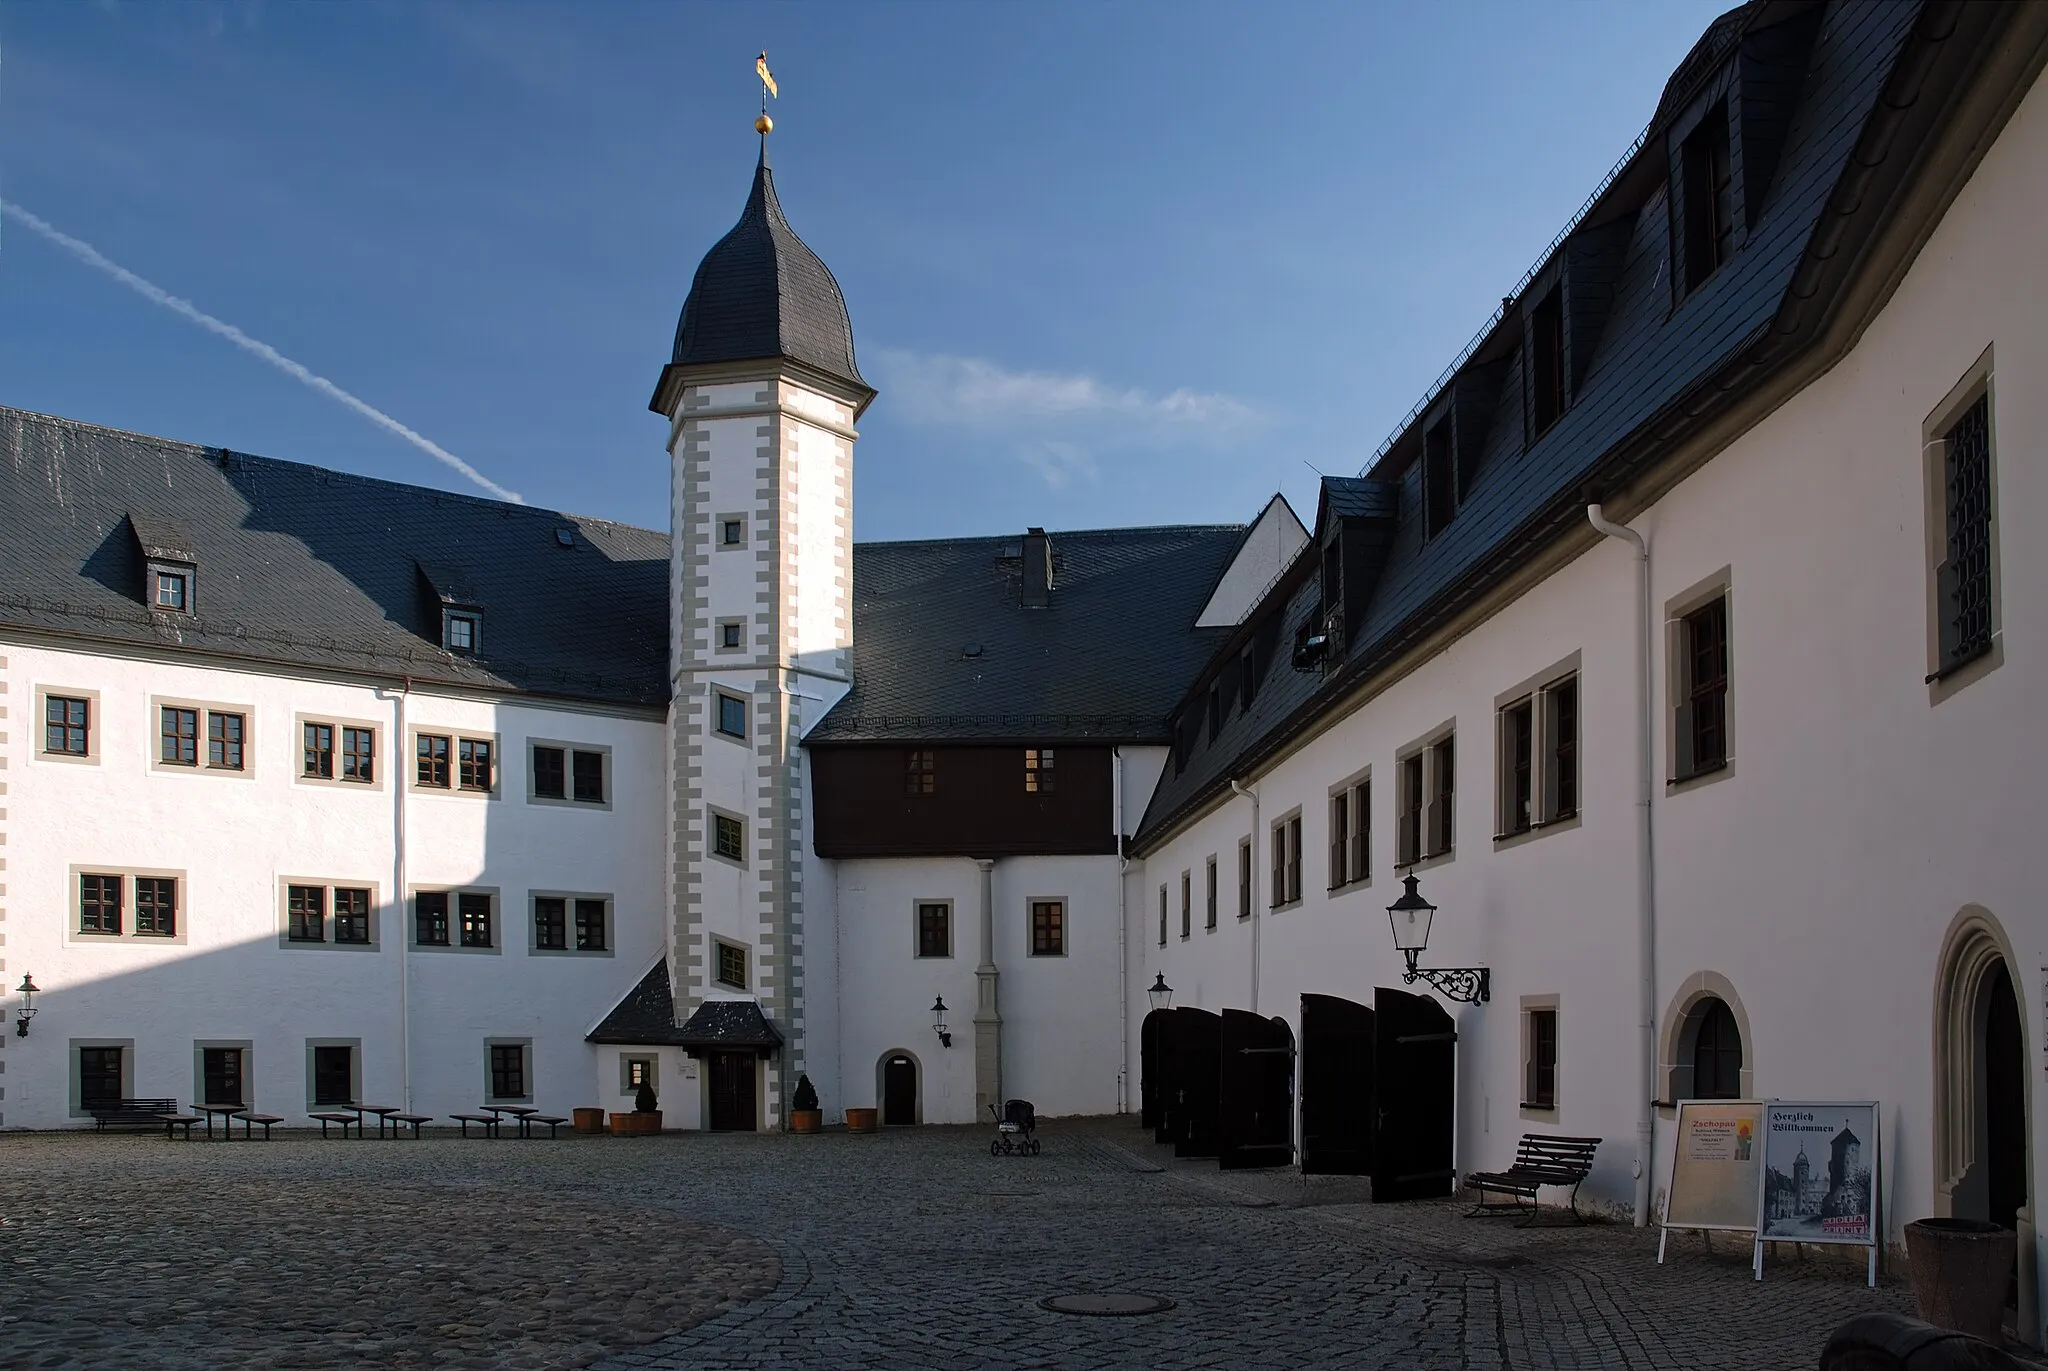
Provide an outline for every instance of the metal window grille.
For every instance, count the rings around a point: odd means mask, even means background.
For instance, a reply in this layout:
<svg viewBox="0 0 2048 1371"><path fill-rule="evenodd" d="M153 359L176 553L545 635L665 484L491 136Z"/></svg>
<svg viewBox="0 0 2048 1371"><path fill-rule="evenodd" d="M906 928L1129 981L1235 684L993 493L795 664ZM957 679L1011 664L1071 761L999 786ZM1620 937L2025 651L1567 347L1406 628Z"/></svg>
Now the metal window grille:
<svg viewBox="0 0 2048 1371"><path fill-rule="evenodd" d="M245 718L242 714L210 712L208 719L209 766L217 769L240 770L244 767Z"/></svg>
<svg viewBox="0 0 2048 1371"><path fill-rule="evenodd" d="M135 881L135 932L139 935L170 937L177 935L177 882L175 878L137 877Z"/></svg>
<svg viewBox="0 0 2048 1371"><path fill-rule="evenodd" d="M1946 558L1937 572L1940 668L1945 673L1990 651L1993 628L1991 572L1992 513L1988 394L1978 398L1943 436L1946 516Z"/></svg>
<svg viewBox="0 0 2048 1371"><path fill-rule="evenodd" d="M166 706L160 712L161 761L166 765L197 766L198 710Z"/></svg>
<svg viewBox="0 0 2048 1371"><path fill-rule="evenodd" d="M46 702L46 752L78 756L89 756L90 726L90 702L84 699L50 696Z"/></svg>
<svg viewBox="0 0 2048 1371"><path fill-rule="evenodd" d="M349 944L367 944L371 942L370 912L370 890L363 888L336 888L333 892L334 942Z"/></svg>
<svg viewBox="0 0 2048 1371"><path fill-rule="evenodd" d="M322 886L289 885L287 889L287 940L302 942L325 942L325 915L326 893Z"/></svg>

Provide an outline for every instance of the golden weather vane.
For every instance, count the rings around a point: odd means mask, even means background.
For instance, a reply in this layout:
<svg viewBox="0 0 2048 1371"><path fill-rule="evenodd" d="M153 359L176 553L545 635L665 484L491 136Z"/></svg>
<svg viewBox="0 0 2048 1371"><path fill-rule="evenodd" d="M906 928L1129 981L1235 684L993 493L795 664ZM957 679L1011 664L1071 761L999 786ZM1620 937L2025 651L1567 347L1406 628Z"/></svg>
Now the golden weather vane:
<svg viewBox="0 0 2048 1371"><path fill-rule="evenodd" d="M777 84L767 65L767 56L764 49L758 56L756 64L756 72L762 84L762 101L761 112L755 123L755 130L764 137L773 129L773 123L767 112L767 102L771 96L779 98L779 92Z"/></svg>

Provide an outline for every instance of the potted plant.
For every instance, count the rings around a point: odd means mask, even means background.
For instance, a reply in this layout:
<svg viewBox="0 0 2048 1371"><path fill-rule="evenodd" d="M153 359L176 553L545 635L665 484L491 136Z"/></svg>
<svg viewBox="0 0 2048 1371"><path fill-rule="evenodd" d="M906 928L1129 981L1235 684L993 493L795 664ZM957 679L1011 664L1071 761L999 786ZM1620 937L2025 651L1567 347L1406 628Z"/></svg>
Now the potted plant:
<svg viewBox="0 0 2048 1371"><path fill-rule="evenodd" d="M797 1084L792 1096L790 1119L792 1131L798 1133L819 1133L822 1129L823 1113L816 1090L807 1075L800 1074Z"/></svg>
<svg viewBox="0 0 2048 1371"><path fill-rule="evenodd" d="M573 1127L576 1132L583 1134L602 1134L605 1130L605 1111L599 1107L577 1107L572 1109Z"/></svg>
<svg viewBox="0 0 2048 1371"><path fill-rule="evenodd" d="M611 1113L611 1128L614 1135L654 1134L661 1131L661 1113L657 1107L657 1096L651 1084L643 1081L635 1091L635 1107L631 1113L615 1112Z"/></svg>

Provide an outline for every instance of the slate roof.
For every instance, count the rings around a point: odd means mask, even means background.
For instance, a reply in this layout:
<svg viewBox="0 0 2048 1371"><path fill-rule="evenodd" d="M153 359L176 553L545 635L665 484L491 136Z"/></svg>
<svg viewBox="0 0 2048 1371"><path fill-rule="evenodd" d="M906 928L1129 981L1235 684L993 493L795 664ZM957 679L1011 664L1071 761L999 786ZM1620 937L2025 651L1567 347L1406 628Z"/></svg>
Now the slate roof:
<svg viewBox="0 0 2048 1371"><path fill-rule="evenodd" d="M1025 609L1020 594L1021 536L857 544L853 551L854 687L807 736L807 744L926 740L1165 742L1167 715L1194 674L1230 629L1192 627L1245 534L1241 525L1051 532L1055 577L1050 609Z"/></svg>
<svg viewBox="0 0 2048 1371"><path fill-rule="evenodd" d="M780 1046L784 1039L754 1000L707 999L700 1004L690 1017L676 1032L675 1044L691 1049L748 1047L765 1050Z"/></svg>
<svg viewBox="0 0 2048 1371"><path fill-rule="evenodd" d="M764 147L751 192L739 222L701 260L681 314L673 352L673 365L696 365L783 357L802 362L865 391L870 391L857 369L852 332L841 289L831 271L791 229L779 204Z"/></svg>
<svg viewBox="0 0 2048 1371"><path fill-rule="evenodd" d="M1715 21L1668 87L1652 125L1471 347L1403 422L1365 474L1398 487L1400 512L1392 546L1344 651L1330 664L1299 671L1288 663L1289 646L1321 599L1314 542L1193 679L1176 716L1205 706L1207 688L1247 641L1278 620L1281 645L1248 710L1232 709L1213 743L1201 729L1183 767L1169 764L1140 824L1135 845L1142 854L1227 791L1228 780L1253 774L1366 682L1550 545L1584 532L1587 497L1659 480L1669 457L1717 416L1817 344L1872 245L1968 87L2014 24L2044 27L2026 8L1896 0L1828 4L1759 0ZM1667 203L1675 130L1728 91L1738 71L1758 71L1779 84L1729 95L1751 100L1751 127L1780 141L1767 185L1738 222L1739 249L1687 297L1673 299ZM1616 256L1601 282L1601 321L1562 418L1526 445L1521 356L1523 298L1533 306L1585 244ZM1450 404L1462 424L1494 390L1498 391L1470 483L1449 526L1423 541L1419 473L1422 428ZM1461 376L1505 378L1460 390Z"/></svg>
<svg viewBox="0 0 2048 1371"><path fill-rule="evenodd" d="M682 1045L678 1036L681 1030L675 1021L672 988L667 961L665 957L658 961L586 1037L589 1042L635 1045Z"/></svg>
<svg viewBox="0 0 2048 1371"><path fill-rule="evenodd" d="M666 705L668 540L665 534L604 521L360 477L0 407L0 626L267 663L633 706ZM144 545L158 555L197 562L193 616L155 613L143 602ZM471 659L441 650L439 591L483 608L482 655Z"/></svg>

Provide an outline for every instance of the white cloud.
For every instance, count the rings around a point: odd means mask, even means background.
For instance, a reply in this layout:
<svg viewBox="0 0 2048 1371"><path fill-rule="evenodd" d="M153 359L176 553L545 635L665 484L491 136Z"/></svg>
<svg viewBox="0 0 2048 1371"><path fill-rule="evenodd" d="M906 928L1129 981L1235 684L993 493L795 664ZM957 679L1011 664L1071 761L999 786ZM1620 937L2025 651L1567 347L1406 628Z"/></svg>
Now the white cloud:
<svg viewBox="0 0 2048 1371"><path fill-rule="evenodd" d="M987 359L886 349L879 353L876 370L888 405L912 424L1016 438L1013 457L1037 472L1052 490L1100 479L1096 453L1111 449L1148 448L1236 436L1260 420L1254 407L1228 394L1180 388L1162 393L1121 386L1090 375L1010 369Z"/></svg>

